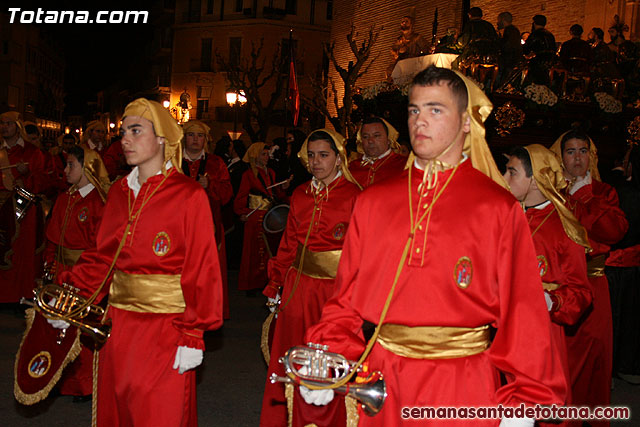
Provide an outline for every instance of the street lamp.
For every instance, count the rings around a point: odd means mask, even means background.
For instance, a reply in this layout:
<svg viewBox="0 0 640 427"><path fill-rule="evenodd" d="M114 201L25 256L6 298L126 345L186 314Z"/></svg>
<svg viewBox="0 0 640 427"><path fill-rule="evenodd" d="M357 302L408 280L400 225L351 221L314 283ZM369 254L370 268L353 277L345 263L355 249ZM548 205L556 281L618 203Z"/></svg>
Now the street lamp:
<svg viewBox="0 0 640 427"><path fill-rule="evenodd" d="M237 131L238 114L238 109L241 105L245 104L247 100L244 91L240 90L230 89L230 91L226 93L226 100L229 105L234 107L234 125L233 132L229 131L227 132L232 140L238 140L243 133Z"/></svg>

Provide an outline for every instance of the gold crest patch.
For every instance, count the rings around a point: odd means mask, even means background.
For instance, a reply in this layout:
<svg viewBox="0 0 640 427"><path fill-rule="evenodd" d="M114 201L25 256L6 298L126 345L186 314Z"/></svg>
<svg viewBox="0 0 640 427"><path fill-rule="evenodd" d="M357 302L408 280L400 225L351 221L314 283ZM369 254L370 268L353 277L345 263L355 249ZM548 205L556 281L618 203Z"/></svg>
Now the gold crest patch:
<svg viewBox="0 0 640 427"><path fill-rule="evenodd" d="M51 357L50 353L46 351L42 351L34 356L31 360L28 365L28 373L31 377L36 378L41 377L47 373L51 366Z"/></svg>
<svg viewBox="0 0 640 427"><path fill-rule="evenodd" d="M541 278L542 277L546 274L546 273L548 269L548 262L545 257L544 255L539 255L537 256L538 264L538 270Z"/></svg>
<svg viewBox="0 0 640 427"><path fill-rule="evenodd" d="M153 243L153 251L156 255L161 257L166 255L169 252L171 243L169 235L165 232L159 232L155 237Z"/></svg>
<svg viewBox="0 0 640 427"><path fill-rule="evenodd" d="M466 289L470 285L472 280L473 270L472 262L469 257L463 256L457 262L454 269L453 276L454 280L458 286L462 289Z"/></svg>
<svg viewBox="0 0 640 427"><path fill-rule="evenodd" d="M88 216L88 209L89 208L85 207L81 209L78 215L78 219L80 222L84 222L87 220Z"/></svg>

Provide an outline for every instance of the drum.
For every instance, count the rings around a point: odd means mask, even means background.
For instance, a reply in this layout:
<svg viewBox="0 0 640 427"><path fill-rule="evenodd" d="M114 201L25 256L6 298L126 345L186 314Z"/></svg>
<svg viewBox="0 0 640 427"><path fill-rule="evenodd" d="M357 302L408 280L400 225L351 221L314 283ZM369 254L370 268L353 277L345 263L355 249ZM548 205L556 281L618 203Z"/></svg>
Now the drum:
<svg viewBox="0 0 640 427"><path fill-rule="evenodd" d="M36 196L25 189L20 187L15 187L15 211L16 219L19 223L23 219L30 206L33 204L36 199Z"/></svg>
<svg viewBox="0 0 640 427"><path fill-rule="evenodd" d="M289 205L285 204L281 204L271 208L264 216L263 221L263 228L267 233L274 234L282 232L286 227L288 214L290 209Z"/></svg>

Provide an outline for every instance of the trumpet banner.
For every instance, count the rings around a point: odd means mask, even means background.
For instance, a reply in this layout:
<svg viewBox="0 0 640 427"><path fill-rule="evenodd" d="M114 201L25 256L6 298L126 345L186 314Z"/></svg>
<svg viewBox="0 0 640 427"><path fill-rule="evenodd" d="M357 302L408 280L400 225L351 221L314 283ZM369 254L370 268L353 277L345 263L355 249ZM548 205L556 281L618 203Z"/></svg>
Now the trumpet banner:
<svg viewBox="0 0 640 427"><path fill-rule="evenodd" d="M67 328L65 337L59 337L61 330L53 328L42 315L33 308L29 308L26 312L26 329L15 360L14 371L14 395L17 401L25 405L32 405L46 398L61 376L64 368L78 356L81 350L80 339L80 331L74 327Z"/></svg>

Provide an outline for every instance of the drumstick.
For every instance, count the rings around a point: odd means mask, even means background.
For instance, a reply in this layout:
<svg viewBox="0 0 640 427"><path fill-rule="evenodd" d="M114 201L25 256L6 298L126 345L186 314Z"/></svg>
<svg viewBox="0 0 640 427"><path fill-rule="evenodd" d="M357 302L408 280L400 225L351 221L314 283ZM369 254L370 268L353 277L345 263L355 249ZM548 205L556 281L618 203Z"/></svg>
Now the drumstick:
<svg viewBox="0 0 640 427"><path fill-rule="evenodd" d="M9 165L1 167L0 166L0 170L3 170L17 167L20 165L18 164L12 164L14 165ZM21 163L24 165L28 165L29 163L27 162L25 163Z"/></svg>
<svg viewBox="0 0 640 427"><path fill-rule="evenodd" d="M265 188L269 189L277 186L282 185L290 181L289 180L289 179L282 181L275 184L271 185Z"/></svg>
<svg viewBox="0 0 640 427"><path fill-rule="evenodd" d="M246 215L246 219L247 218L251 215L260 208L258 207L254 209L251 212Z"/></svg>

